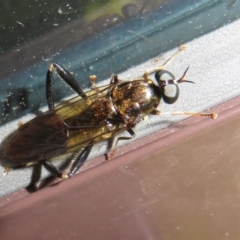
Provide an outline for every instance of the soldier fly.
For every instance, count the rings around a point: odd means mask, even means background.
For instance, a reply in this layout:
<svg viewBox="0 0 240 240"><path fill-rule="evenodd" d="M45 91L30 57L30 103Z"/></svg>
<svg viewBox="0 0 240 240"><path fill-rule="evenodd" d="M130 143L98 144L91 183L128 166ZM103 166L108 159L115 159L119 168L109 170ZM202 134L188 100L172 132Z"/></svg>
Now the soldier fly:
<svg viewBox="0 0 240 240"><path fill-rule="evenodd" d="M97 143L114 137L120 133L126 131L131 135L128 137L118 137L113 149L116 149L118 141L130 139L135 136L133 129L146 115L153 114L162 114L157 109L161 99L168 104L172 104L177 101L179 94L179 83L194 83L184 79L188 69L184 73L180 79L176 80L172 73L164 69L184 47L180 47L177 52L160 67L145 72L142 78L139 78L132 81L120 81L117 75L113 75L109 84L101 87L96 87L94 83L95 77L92 75L93 87L88 92L84 92L77 83L73 76L64 68L60 65L56 63L51 64L47 72L46 81L46 94L49 110L19 127L17 131L11 136L4 149L4 154L7 159L18 166L22 166L31 163L41 163L53 174L60 178L70 178L77 172L87 159L92 147ZM53 70L79 95L55 107L54 104L54 88ZM79 151L80 148L82 150L76 158L68 171L61 171L49 161L51 158L71 152ZM209 114L205 113L179 112L176 114L186 114L194 116L203 116L215 118L218 116L214 113ZM149 73L155 73L155 78L158 86L149 78Z"/></svg>

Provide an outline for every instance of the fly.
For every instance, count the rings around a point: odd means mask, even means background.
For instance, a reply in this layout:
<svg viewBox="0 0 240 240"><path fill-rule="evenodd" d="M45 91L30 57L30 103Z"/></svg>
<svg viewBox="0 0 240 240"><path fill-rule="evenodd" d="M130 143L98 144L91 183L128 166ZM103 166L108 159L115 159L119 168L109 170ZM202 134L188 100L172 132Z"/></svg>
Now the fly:
<svg viewBox="0 0 240 240"><path fill-rule="evenodd" d="M161 99L168 104L172 104L177 101L179 94L179 83L194 83L185 79L188 67L180 79L176 80L171 72L164 70L167 65L176 57L184 47L180 47L177 52L160 67L145 72L142 78L139 78L132 81L120 81L117 75L113 75L109 84L101 87L96 87L94 83L95 76L90 76L93 83L92 91L84 92L70 73L60 65L56 63L51 64L48 70L46 78L46 97L49 110L19 127L17 131L11 136L6 145L4 151L4 156L17 167L26 165L30 163L42 163L51 173L60 178L70 178L77 172L87 159L92 148L95 144L114 137L120 133L127 131L131 135L128 137L118 137L113 149L116 149L118 141L130 139L135 136L133 128L149 114L158 115L162 114L157 109ZM54 71L79 95L54 107L54 83L53 74ZM50 159L70 152L79 152L69 170L63 172L51 163ZM212 113L178 112L174 114L183 114L195 116L200 116L216 118L218 114ZM149 78L149 73L155 73L155 77L157 85Z"/></svg>

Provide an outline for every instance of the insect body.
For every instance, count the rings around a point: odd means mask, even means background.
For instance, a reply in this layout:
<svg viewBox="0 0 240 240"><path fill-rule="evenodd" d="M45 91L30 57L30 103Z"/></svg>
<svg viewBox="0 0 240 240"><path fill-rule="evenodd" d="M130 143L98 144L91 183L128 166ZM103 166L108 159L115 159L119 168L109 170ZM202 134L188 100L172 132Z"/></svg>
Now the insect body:
<svg viewBox="0 0 240 240"><path fill-rule="evenodd" d="M63 178L67 178L72 176L76 173L86 160L94 144L111 138L124 131L128 131L131 137L119 137L116 142L115 149L119 140L128 139L132 138L135 134L132 128L138 124L147 114L160 114L157 108L162 98L166 103L171 104L177 100L179 95L179 89L178 84L184 82L191 82L184 79L187 69L179 80L175 80L173 75L169 72L162 69L174 58L172 57L160 68L154 69L157 86L148 76L147 71L143 77L132 81L120 81L117 75L113 76L109 85L98 87L94 86L92 90L84 93L70 73L60 65L56 64L52 64L49 69L47 75L47 102L50 110L23 125L12 135L6 145L4 153L5 157L18 166L26 165L31 162L41 162L51 172L57 176ZM73 89L80 95L55 107L54 106L53 78L52 73L54 69L69 85ZM50 162L49 159L70 152L78 151L82 150L67 173L63 173ZM210 116L214 119L215 115L202 113L201 116ZM189 114L196 115L194 112Z"/></svg>

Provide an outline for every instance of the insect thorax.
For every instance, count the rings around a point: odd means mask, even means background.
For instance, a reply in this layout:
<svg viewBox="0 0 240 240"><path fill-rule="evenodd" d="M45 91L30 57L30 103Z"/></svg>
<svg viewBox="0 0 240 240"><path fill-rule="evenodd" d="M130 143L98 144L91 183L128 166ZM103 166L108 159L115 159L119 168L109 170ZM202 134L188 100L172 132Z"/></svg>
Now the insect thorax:
<svg viewBox="0 0 240 240"><path fill-rule="evenodd" d="M126 123L130 121L135 125L146 115L147 115L154 109L158 106L160 99L159 95L157 92L158 90L156 85L151 82L147 82L144 80L136 80L131 82L123 82L118 85L112 92L112 98L113 104L118 114L123 118Z"/></svg>

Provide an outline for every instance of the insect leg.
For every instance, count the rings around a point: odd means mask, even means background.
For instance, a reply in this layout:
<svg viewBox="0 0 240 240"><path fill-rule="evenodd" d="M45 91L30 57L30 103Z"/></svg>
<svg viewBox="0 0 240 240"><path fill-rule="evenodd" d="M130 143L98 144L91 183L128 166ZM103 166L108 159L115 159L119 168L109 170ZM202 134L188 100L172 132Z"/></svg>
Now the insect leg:
<svg viewBox="0 0 240 240"><path fill-rule="evenodd" d="M52 110L54 107L54 85L53 74L53 70L55 70L62 79L75 91L83 98L86 99L87 97L86 95L78 84L74 77L72 76L70 72L69 72L64 68L60 65L56 63L52 63L54 64L51 64L48 70L46 78L46 90L47 102L50 110Z"/></svg>
<svg viewBox="0 0 240 240"><path fill-rule="evenodd" d="M129 137L118 137L115 144L114 145L113 149L109 156L107 156L107 160L108 160L112 159L117 149L117 145L119 141L124 140L129 140L135 137L135 133L131 128L127 130L128 132L131 136Z"/></svg>
<svg viewBox="0 0 240 240"><path fill-rule="evenodd" d="M149 74L155 73L155 72L165 69L166 66L170 63L178 56L180 52L186 49L186 46L182 45L183 46L180 46L176 52L165 62L164 61L163 65L157 68L149 69L145 71L144 75L143 75L145 79L147 79Z"/></svg>
<svg viewBox="0 0 240 240"><path fill-rule="evenodd" d="M48 70L46 80L46 94L47 102L49 110L53 110L54 108L54 87L53 82L52 71Z"/></svg>
<svg viewBox="0 0 240 240"><path fill-rule="evenodd" d="M117 84L121 82L119 79L117 74L113 74L113 75L111 79L110 84L114 84L112 83Z"/></svg>
<svg viewBox="0 0 240 240"><path fill-rule="evenodd" d="M87 159L92 148L94 144L92 142L88 144L85 148L78 156L71 167L70 171L69 172L66 176L64 175L63 174L63 178L70 178L74 175L76 174L76 173L84 163Z"/></svg>
<svg viewBox="0 0 240 240"><path fill-rule="evenodd" d="M47 170L54 175L59 178L69 178L76 174L76 173L84 163L86 161L93 146L93 144L91 141L84 149L77 157L70 169L71 170L67 173L62 172L62 171L50 162L46 160L42 162L42 163Z"/></svg>
<svg viewBox="0 0 240 240"><path fill-rule="evenodd" d="M59 178L62 178L62 173L56 166L49 162L49 161L46 160L42 162L42 163L47 170L52 174Z"/></svg>
<svg viewBox="0 0 240 240"><path fill-rule="evenodd" d="M89 77L92 87L92 89L97 89L96 83L96 79L97 79L96 75L92 75Z"/></svg>
<svg viewBox="0 0 240 240"><path fill-rule="evenodd" d="M211 117L212 119L216 119L218 115L217 113L207 113L191 112L164 112L166 113L161 113L161 115L164 114L179 115L187 115L195 117Z"/></svg>
<svg viewBox="0 0 240 240"><path fill-rule="evenodd" d="M211 117L212 119L216 119L218 115L218 114L214 112L213 113L209 113L193 112L183 112L179 111L173 112L161 112L156 109L155 109L150 113L153 115L187 115L195 117Z"/></svg>

